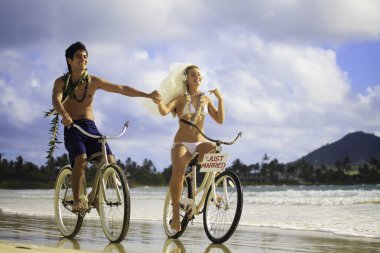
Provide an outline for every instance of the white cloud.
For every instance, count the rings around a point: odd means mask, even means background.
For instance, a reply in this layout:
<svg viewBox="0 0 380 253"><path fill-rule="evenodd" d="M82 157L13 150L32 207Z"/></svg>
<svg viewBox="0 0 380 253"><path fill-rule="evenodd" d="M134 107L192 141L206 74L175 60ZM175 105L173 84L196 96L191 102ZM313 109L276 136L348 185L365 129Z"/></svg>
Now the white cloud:
<svg viewBox="0 0 380 253"><path fill-rule="evenodd" d="M4 80L0 80L0 115L6 118L8 122L17 127L21 125L29 123L35 120L40 117L43 113L38 110L39 107L34 103L32 99L24 98L21 90L6 86Z"/></svg>
<svg viewBox="0 0 380 253"><path fill-rule="evenodd" d="M124 84L149 92L156 88L165 76L171 63L184 61L197 63L206 75L203 89L219 88L225 98L226 110L226 122L222 127L207 120L208 132L215 137L231 138L237 131L244 131L243 137L235 147L227 148L233 158L240 158L247 163L259 161L265 152L285 162L298 158L311 150L341 137L349 131L360 130L379 133L380 86L371 86L365 94L353 94L348 73L343 72L337 64L334 46L354 40L372 40L380 37L380 2L368 0L306 1L293 0L245 1L188 1L111 1L95 4L91 1L59 1L49 2L35 0L33 4L33 12L29 11L31 4L27 1L6 1L0 12L0 30L2 37L0 44L0 115L6 118L8 125L33 123L45 131L48 123L42 120L42 111L51 107L51 91L53 82L65 69L64 51L73 41L84 41L89 51L89 71L112 82ZM95 116L99 128L109 130L111 134L118 131L124 120L131 120L131 131L126 140L111 145L119 157L127 153L139 157L146 156L162 166L169 165L169 147L177 126L177 119L151 116L143 107L140 99L128 98L99 91L95 100ZM41 145L35 150L45 150L46 141L36 138L33 142ZM17 143L19 139L11 136L8 142Z"/></svg>
<svg viewBox="0 0 380 253"><path fill-rule="evenodd" d="M224 27L228 30L234 29L238 31L253 31L261 37L271 40L284 41L291 41L300 43L321 43L325 42L329 43L333 42L338 43L348 40L360 40L364 38L378 39L380 36L380 2L375 0L366 0L362 1L350 0L338 0L334 1L324 0L307 1L297 0L289 0L285 1L271 0L263 2L259 0L255 1L244 0L236 2L232 5L229 1L214 1L209 5L209 10L215 15L214 20L220 20L220 27Z"/></svg>

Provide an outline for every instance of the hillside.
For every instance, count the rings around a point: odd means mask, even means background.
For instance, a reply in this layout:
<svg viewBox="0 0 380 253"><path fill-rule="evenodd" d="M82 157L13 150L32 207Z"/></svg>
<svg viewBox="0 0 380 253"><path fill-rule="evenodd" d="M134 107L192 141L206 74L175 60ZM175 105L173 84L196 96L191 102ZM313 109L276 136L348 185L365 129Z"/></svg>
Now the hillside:
<svg viewBox="0 0 380 253"><path fill-rule="evenodd" d="M362 164L369 161L372 157L380 158L380 137L376 136L377 135L361 132L354 132L349 134L348 134L341 139L333 143L325 145L321 147L301 158L305 160L308 163L314 166L328 165L332 165L339 161L343 161L347 156L351 164Z"/></svg>

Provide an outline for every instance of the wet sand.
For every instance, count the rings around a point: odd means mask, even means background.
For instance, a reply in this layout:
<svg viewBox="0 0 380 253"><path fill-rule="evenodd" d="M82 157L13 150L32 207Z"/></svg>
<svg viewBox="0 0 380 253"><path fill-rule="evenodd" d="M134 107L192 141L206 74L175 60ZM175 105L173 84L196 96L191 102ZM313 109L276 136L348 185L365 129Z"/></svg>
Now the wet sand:
<svg viewBox="0 0 380 253"><path fill-rule="evenodd" d="M41 217L4 213L0 212L0 253L5 252L27 252L31 253L44 252L51 252L55 253L84 251L89 252L114 252L118 253L149 252L237 252L263 252L267 253L278 252L332 252L337 253L344 252L380 252L380 238L375 239L338 236L328 233L305 231L285 230L273 228L257 228L245 226L239 226L234 234L226 243L219 245L212 244L205 235L202 224L189 225L185 233L177 240L167 239L160 222L131 220L128 234L125 240L118 244L111 244L104 235L99 220L85 219L80 233L73 239L62 238L58 230L53 217Z"/></svg>

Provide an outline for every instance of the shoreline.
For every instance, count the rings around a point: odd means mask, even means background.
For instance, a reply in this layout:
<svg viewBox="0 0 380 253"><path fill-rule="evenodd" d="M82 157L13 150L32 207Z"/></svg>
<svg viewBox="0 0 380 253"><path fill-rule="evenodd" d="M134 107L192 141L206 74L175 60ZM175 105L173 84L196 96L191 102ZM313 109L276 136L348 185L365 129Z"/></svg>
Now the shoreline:
<svg viewBox="0 0 380 253"><path fill-rule="evenodd" d="M72 251L59 251L63 249L80 250L91 252L111 252L185 252L213 252L211 248L217 248L219 252L264 252L268 253L277 252L348 252L380 252L380 238L368 238L343 236L325 232L290 230L268 227L261 227L239 226L232 237L225 244L216 245L211 243L205 234L202 224L198 223L191 224L182 236L178 240L167 239L160 221L131 220L129 229L126 239L119 244L109 243L103 232L98 219L85 219L81 230L75 238L71 239L62 237L57 228L53 217L43 217L23 215L17 215L0 212L0 252L52 252L56 253ZM15 248L20 245L26 248Z"/></svg>
<svg viewBox="0 0 380 253"><path fill-rule="evenodd" d="M359 240L365 240L363 241L373 240L380 243L380 227L379 230L379 237L369 237L359 235L345 234L341 234L331 231L314 230L286 228L273 226L254 226L247 224L243 224L239 223L238 228L245 231L258 231L271 233L275 232L280 234L285 233L290 233L296 235L303 235L307 233L323 238L324 237L335 237L340 239ZM55 218L54 214L48 215L39 215L27 213L21 213L5 211L0 208L0 219L3 216L8 216L16 218L40 219L43 220L47 219L55 225ZM160 220L135 219L131 218L129 223L149 223L156 224L160 226L162 221ZM89 214L84 218L89 222L94 223L99 222L100 224L99 216L94 216ZM203 231L203 220L194 220L194 226L202 228L201 230ZM0 232L1 230L1 221L0 223ZM58 233L59 233L58 228L56 228ZM0 240L1 242L1 235Z"/></svg>

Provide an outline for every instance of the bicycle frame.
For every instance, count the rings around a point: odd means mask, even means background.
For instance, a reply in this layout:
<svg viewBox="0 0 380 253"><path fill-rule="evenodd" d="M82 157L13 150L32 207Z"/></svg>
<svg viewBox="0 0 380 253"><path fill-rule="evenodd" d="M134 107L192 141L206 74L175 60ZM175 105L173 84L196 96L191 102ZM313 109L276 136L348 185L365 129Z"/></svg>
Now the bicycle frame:
<svg viewBox="0 0 380 253"><path fill-rule="evenodd" d="M202 212L202 208L204 205L206 200L207 194L211 187L211 194L213 202L217 205L218 201L216 194L215 187L215 180L217 172L206 172L203 180L200 186L197 188L196 171L196 165L192 165L191 172L186 173L184 178L190 178L192 183L193 194L192 198L194 205L195 210L194 215L198 215ZM199 133L208 140L212 142L216 143L215 153L220 153L222 150L222 144L231 145L235 143L239 137L243 134L240 131L234 140L230 142L227 142L219 140L212 139L205 135L198 127L198 126L191 122L184 119L181 119L182 122L192 127L196 128ZM228 204L227 183L224 179L223 184L224 192ZM201 199L197 204L196 198L203 190L203 194ZM195 157L197 153L193 155L193 159Z"/></svg>
<svg viewBox="0 0 380 253"><path fill-rule="evenodd" d="M197 185L197 178L196 174L197 166L192 164L191 171L185 175L185 178L190 178L192 183L193 195L192 200L194 201L194 205L195 209L194 215L199 215L201 212L206 200L207 194L211 187L211 194L213 201L217 204L218 201L216 197L215 186L215 180L217 172L206 172L202 182L198 188ZM214 153L220 153L221 149L221 145L217 145L216 148L216 152ZM196 197L203 192L203 194L199 202L196 201ZM194 156L197 154L196 152ZM225 182L222 183L225 184ZM225 191L226 193L226 188Z"/></svg>
<svg viewBox="0 0 380 253"><path fill-rule="evenodd" d="M129 122L125 122L122 132L119 135L115 136L100 136L91 134L84 130L79 126L73 123L72 126L79 130L82 133L87 136L91 138L98 139L98 140L102 145L102 157L100 161L98 161L94 159L90 159L89 161L94 164L97 169L93 183L92 188L92 192L94 192L94 194L91 194L90 199L89 197L88 202L89 204L93 204L96 198L96 194L95 193L98 191L99 183L104 193L104 201L107 202L107 199L106 192L103 180L101 180L103 177L103 172L106 167L106 166L110 164L108 160L108 158L106 150L106 140L109 139L116 139L120 137L125 133L126 129L128 126ZM119 192L117 192L118 198L120 202L121 197ZM86 187L84 184L84 189L86 189ZM114 182L116 181L115 179Z"/></svg>

